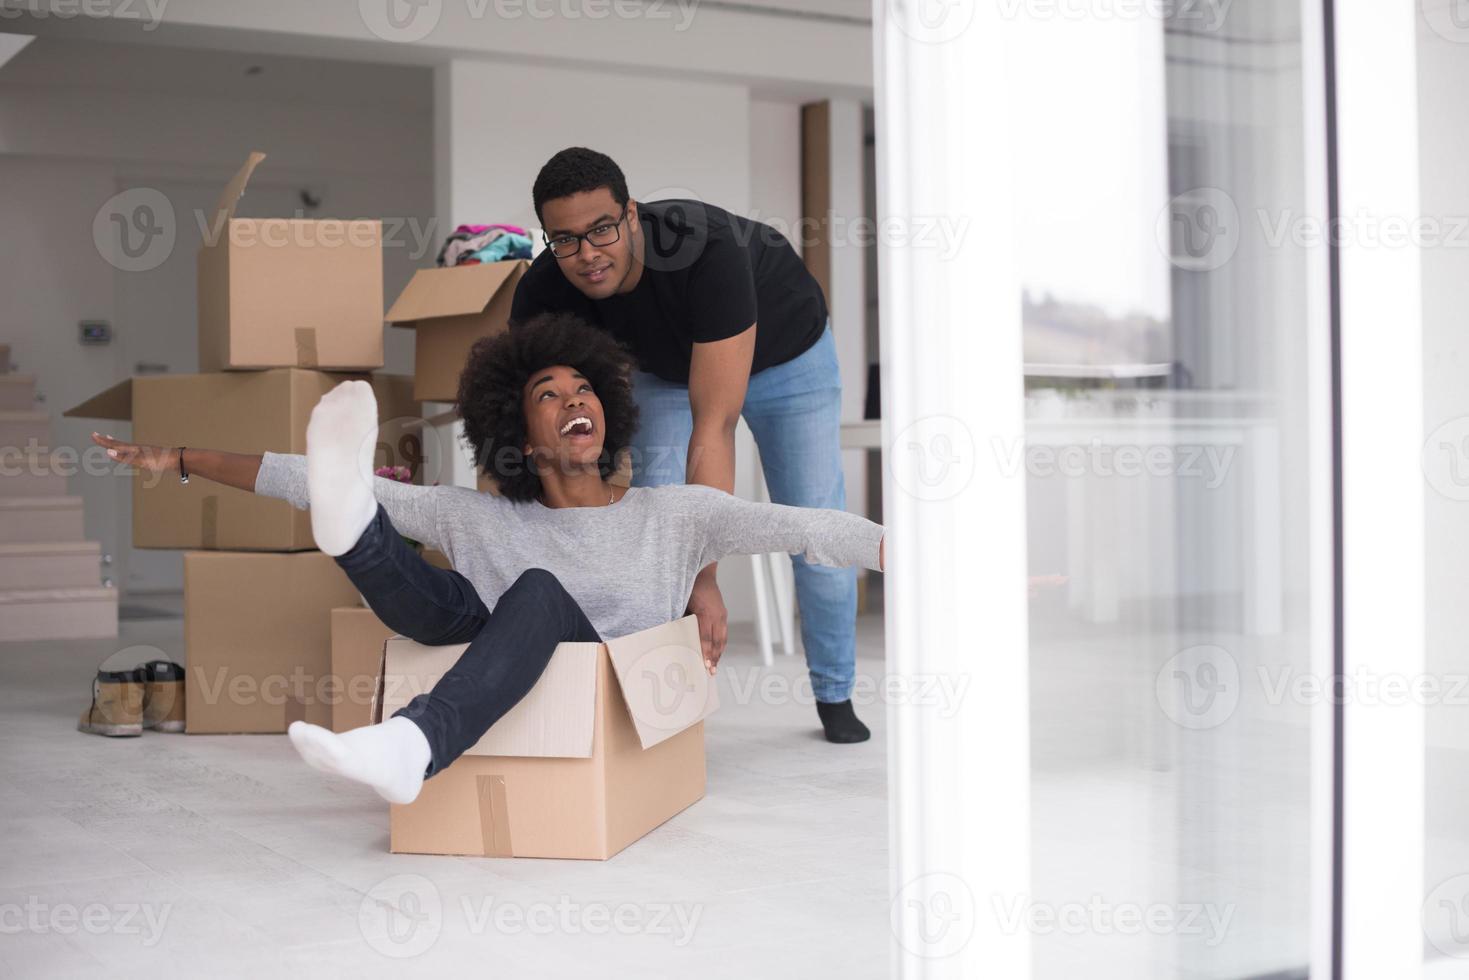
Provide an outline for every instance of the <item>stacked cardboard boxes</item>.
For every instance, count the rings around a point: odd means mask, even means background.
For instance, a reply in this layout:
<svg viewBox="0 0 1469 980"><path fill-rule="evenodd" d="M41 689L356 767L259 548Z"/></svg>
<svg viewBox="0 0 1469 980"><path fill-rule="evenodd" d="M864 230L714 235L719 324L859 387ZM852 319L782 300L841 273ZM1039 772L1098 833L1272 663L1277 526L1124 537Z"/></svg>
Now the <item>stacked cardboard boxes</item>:
<svg viewBox="0 0 1469 980"><path fill-rule="evenodd" d="M11 372L8 346L0 354L0 640L103 638L117 636L118 590L102 581L100 545L84 538L82 497L67 495L66 469L52 450L50 416L36 408L36 376Z"/></svg>
<svg viewBox="0 0 1469 980"><path fill-rule="evenodd" d="M420 413L408 378L368 373L383 366L382 230L378 221L239 218L234 208L264 154L254 153L229 183L217 207L198 258L198 328L201 374L128 378L66 414L131 421L133 442L165 446L196 446L242 453L303 453L309 414L321 396L348 378L364 378L374 386L381 422L375 463L412 465L413 425ZM183 485L175 474L134 476L133 546L183 550L188 733L281 733L293 719L331 725L331 609L358 603L359 595L333 559L315 550L308 513L248 492L197 479Z"/></svg>

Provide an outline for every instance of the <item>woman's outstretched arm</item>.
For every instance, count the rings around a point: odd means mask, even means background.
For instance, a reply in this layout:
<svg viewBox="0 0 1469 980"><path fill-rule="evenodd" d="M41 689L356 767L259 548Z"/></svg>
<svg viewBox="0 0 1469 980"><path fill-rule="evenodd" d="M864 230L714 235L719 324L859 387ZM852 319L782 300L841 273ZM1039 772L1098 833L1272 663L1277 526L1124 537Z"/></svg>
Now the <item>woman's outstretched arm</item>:
<svg viewBox="0 0 1469 980"><path fill-rule="evenodd" d="M183 464L189 475L261 495L285 500L298 509L307 509L309 505L305 456L297 454L241 454L190 447L183 452ZM426 487L373 477L373 496L382 504L395 528L401 533L438 550L447 550L438 526L437 491L450 488ZM179 473L179 448L132 444L93 432L93 441L107 448L110 457L145 472Z"/></svg>
<svg viewBox="0 0 1469 980"><path fill-rule="evenodd" d="M253 454L239 454L199 448L182 449L184 467L191 476L197 476L210 481L253 492L263 456ZM152 473L179 473L181 449L177 447L162 447L129 443L93 431L92 438L95 443L107 449L109 457L139 470Z"/></svg>
<svg viewBox="0 0 1469 980"><path fill-rule="evenodd" d="M751 502L713 488L688 485L702 509L705 523L705 551L699 560L705 564L732 554L758 554L772 552L802 553L812 563L840 567L856 566L881 571L885 566L884 527L863 517L843 511Z"/></svg>

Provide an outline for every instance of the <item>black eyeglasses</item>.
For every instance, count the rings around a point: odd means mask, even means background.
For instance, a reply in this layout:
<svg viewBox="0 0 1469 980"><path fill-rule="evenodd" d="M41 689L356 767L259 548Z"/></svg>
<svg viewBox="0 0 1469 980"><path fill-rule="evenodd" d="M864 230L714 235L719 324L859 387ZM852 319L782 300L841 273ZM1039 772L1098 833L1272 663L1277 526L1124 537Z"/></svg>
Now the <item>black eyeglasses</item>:
<svg viewBox="0 0 1469 980"><path fill-rule="evenodd" d="M561 235L554 239L546 238L543 233L543 240L556 258L570 258L579 252L583 239L595 246L601 247L613 244L620 239L620 225L628 213L625 206L616 222L597 226L580 235Z"/></svg>

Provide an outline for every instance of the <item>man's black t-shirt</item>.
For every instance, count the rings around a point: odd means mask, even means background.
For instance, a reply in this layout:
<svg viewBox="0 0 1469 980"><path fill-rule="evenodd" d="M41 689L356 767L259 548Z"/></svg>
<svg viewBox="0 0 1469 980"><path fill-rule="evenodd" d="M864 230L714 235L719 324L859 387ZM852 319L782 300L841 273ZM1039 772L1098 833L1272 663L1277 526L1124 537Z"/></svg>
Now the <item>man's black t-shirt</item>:
<svg viewBox="0 0 1469 980"><path fill-rule="evenodd" d="M566 279L548 249L538 256L518 283L510 317L517 324L543 312L573 312L611 332L635 353L643 370L670 381L687 385L693 344L727 339L758 323L751 374L800 356L823 336L828 310L819 285L807 270L787 239L773 227L694 200L664 200L637 204L645 242L644 270L632 292L593 302Z"/></svg>

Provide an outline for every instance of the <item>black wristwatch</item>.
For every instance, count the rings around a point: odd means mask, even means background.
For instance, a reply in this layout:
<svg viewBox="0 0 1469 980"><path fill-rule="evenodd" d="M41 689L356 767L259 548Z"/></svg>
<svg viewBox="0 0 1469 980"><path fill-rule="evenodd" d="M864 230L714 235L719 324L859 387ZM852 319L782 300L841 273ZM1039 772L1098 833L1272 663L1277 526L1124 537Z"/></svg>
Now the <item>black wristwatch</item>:
<svg viewBox="0 0 1469 980"><path fill-rule="evenodd" d="M189 481L189 476L184 463L184 455L185 447L179 447L179 460L180 480L181 484L187 484Z"/></svg>

